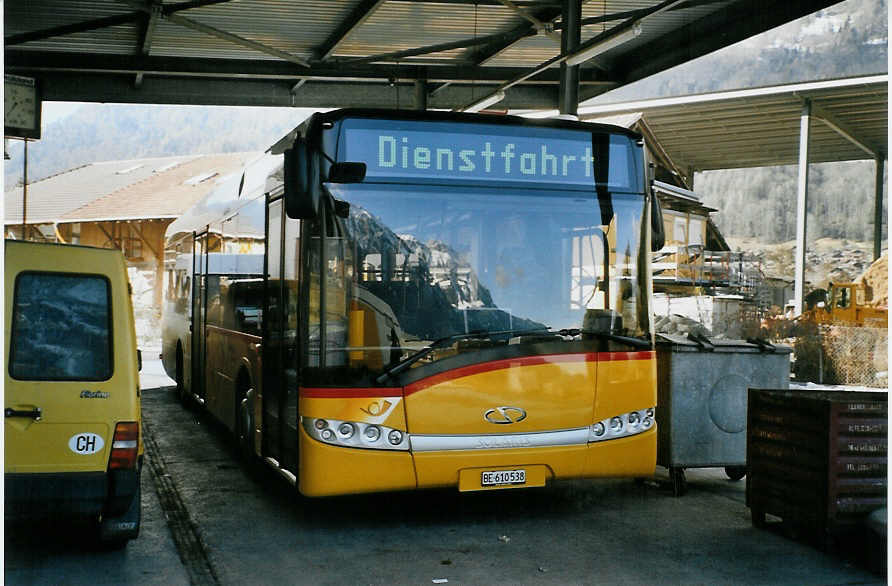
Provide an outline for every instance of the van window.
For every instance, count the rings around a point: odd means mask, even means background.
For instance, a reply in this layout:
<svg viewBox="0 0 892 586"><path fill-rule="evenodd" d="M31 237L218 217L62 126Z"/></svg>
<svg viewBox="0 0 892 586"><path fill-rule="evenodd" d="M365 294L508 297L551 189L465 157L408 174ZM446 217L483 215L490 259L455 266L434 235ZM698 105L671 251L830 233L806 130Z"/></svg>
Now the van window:
<svg viewBox="0 0 892 586"><path fill-rule="evenodd" d="M112 358L110 284L104 276L27 272L17 276L15 287L9 365L11 378L23 380L106 380L112 376Z"/></svg>

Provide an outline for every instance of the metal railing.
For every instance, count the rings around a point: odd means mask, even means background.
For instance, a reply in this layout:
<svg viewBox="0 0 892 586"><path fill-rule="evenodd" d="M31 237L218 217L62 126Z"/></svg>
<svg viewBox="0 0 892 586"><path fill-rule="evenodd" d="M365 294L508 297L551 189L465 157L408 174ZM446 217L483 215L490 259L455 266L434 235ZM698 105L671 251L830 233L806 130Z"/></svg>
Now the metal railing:
<svg viewBox="0 0 892 586"><path fill-rule="evenodd" d="M665 247L654 255L652 266L655 282L667 282L700 286L730 287L747 291L753 290L762 280L761 264L752 256L742 252L704 250L702 245L681 245Z"/></svg>

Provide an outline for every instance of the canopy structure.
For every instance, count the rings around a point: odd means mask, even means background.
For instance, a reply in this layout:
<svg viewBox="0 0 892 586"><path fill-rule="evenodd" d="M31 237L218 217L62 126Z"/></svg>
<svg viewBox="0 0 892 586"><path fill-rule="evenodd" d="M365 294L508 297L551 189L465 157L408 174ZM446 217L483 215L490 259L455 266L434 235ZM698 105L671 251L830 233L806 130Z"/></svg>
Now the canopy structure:
<svg viewBox="0 0 892 586"><path fill-rule="evenodd" d="M581 118L617 121L621 119L632 121L659 146L659 155L690 189L695 171L792 164L799 165L797 204L797 239L795 289L797 312L801 312L804 291L805 249L808 172L808 163L860 160L874 160L876 164L874 220L874 257L879 258L882 246L882 216L884 167L888 151L888 74L840 79L614 104L579 107Z"/></svg>
<svg viewBox="0 0 892 586"><path fill-rule="evenodd" d="M37 78L45 100L118 102L122 103L474 109L484 102L506 109L555 108L573 114L580 101L643 78L835 4L838 0L379 0L280 1L274 0L9 0L4 3L5 72Z"/></svg>

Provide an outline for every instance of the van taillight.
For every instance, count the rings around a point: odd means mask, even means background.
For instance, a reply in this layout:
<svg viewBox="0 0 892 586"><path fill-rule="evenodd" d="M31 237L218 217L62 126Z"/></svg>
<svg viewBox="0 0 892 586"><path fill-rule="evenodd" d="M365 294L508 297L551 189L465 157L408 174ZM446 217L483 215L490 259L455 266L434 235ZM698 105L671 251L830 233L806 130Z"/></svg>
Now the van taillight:
<svg viewBox="0 0 892 586"><path fill-rule="evenodd" d="M139 432L139 424L135 422L123 422L116 425L108 467L110 469L125 469L135 467L137 459Z"/></svg>

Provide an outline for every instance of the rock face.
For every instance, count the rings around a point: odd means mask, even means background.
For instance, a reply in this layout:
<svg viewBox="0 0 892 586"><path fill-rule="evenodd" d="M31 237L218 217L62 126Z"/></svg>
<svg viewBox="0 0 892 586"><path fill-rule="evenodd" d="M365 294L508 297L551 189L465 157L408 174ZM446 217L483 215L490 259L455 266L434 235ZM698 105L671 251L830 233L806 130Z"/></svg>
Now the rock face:
<svg viewBox="0 0 892 586"><path fill-rule="evenodd" d="M818 288L827 289L830 282L853 282L870 269L873 261L873 243L827 238L821 238L809 243L806 253L806 291ZM768 244L750 238L744 239L729 237L727 239L732 248L750 253L758 260L762 273L767 277L780 277L793 278L795 270L795 243L791 241L782 243ZM885 267L878 267L874 272L883 275L875 280L884 282L878 289L886 290L887 273ZM885 299L887 294L881 293L878 298Z"/></svg>

